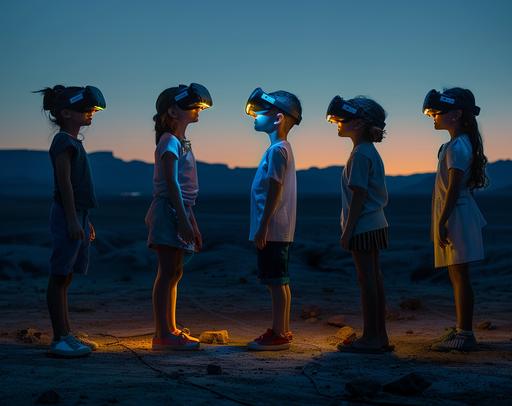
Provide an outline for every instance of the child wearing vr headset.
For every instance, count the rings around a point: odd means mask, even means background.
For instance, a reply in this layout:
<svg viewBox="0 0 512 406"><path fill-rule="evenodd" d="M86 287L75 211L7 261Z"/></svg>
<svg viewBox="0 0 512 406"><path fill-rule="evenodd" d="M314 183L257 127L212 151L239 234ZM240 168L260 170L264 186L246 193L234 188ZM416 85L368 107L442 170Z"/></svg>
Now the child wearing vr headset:
<svg viewBox="0 0 512 406"><path fill-rule="evenodd" d="M50 230L52 242L52 251L50 261L50 272L47 293L47 302L53 330L53 339L50 347L49 354L56 357L70 358L88 356L98 345L85 337L72 335L69 319L68 302L68 290L74 273L86 274L88 269L90 243L95 237L95 232L88 215L89 210L97 206L89 163L82 141L78 137L81 127L90 126L95 112L107 106L100 90L92 86L80 87L67 87L58 85L51 88L46 88L36 92L43 94L43 109L49 112L49 120L60 128L54 136L49 151L53 172L54 184L53 201L50 213Z"/></svg>
<svg viewBox="0 0 512 406"><path fill-rule="evenodd" d="M156 145L153 184L153 199L145 219L148 230L148 246L156 251L158 256L158 269L153 288L153 309L155 324L155 335L152 341L152 350L199 350L199 340L189 334L188 329L178 329L176 321L177 286L183 274L184 253L191 254L202 249L202 239L193 209L199 192L196 163L190 142L186 137L186 130L189 124L198 122L200 111L212 106L212 100L207 88L193 82L190 86L181 85L169 88L161 92L156 102L157 113L153 118L155 125L155 141Z"/></svg>
<svg viewBox="0 0 512 406"><path fill-rule="evenodd" d="M246 113L254 118L254 130L267 133L270 143L262 158L254 178L251 189L250 234L249 239L256 245L258 274L260 281L268 287L272 300L272 327L248 344L248 349L258 351L272 351L289 349L292 339L292 334L290 330L290 316L291 300L290 279L288 269L289 249L294 237L296 217L296 173L293 153L291 145L288 141L288 134L292 127L300 123L302 116L302 109L299 99L289 92L281 91L266 93L258 87L247 100Z"/></svg>
<svg viewBox="0 0 512 406"><path fill-rule="evenodd" d="M357 272L361 293L364 327L362 337L352 342L341 343L338 347L341 352L362 353L382 353L394 350L390 345L385 324L386 306L382 274L380 268L379 251L388 247L388 225L384 212L388 199L383 161L373 143L383 141L386 113L378 103L371 99L360 96L346 101L337 95L330 103L327 113L327 121L337 124L339 136L352 139L353 149L342 173L341 247L352 253Z"/></svg>
<svg viewBox="0 0 512 406"><path fill-rule="evenodd" d="M436 268L447 267L450 280L453 287L457 322L456 328L451 328L430 347L433 351L471 351L477 349L477 343L472 328L474 300L469 271L469 263L484 259L484 252L482 236L482 229L486 222L473 197L473 190L486 186L488 180L485 171L487 160L484 154L482 139L476 118L481 109L475 104L475 98L471 90L460 88L445 89L442 93L435 90L429 91L423 105L423 113L433 118L435 130L447 130L450 136L450 141L442 145L438 154L438 164L432 200L432 235Z"/></svg>

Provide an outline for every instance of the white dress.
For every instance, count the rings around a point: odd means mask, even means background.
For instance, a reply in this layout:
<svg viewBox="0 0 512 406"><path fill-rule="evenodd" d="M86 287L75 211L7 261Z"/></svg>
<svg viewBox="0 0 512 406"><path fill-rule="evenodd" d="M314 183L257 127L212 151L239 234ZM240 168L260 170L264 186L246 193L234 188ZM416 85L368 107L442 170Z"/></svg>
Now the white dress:
<svg viewBox="0 0 512 406"><path fill-rule="evenodd" d="M439 153L439 159L433 196L432 219L432 234L434 245L435 268L481 260L485 257L482 236L482 227L487 224L467 185L470 175L472 159L472 145L467 135L461 135L442 146ZM455 206L446 224L447 228L447 238L451 243L444 248L439 247L439 236L437 230L437 224L442 212L448 189L448 174L450 167L464 171L461 189Z"/></svg>

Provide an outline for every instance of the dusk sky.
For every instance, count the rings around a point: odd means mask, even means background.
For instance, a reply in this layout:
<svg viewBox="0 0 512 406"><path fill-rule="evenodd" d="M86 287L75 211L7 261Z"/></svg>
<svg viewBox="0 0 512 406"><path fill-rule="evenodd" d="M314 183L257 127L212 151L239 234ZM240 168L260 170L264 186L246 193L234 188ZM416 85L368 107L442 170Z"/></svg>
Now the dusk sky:
<svg viewBox="0 0 512 406"><path fill-rule="evenodd" d="M30 92L54 84L75 85L95 85L104 92L108 109L96 115L92 127L84 131L87 152L111 150L122 159L152 161L154 148L153 117L155 100L162 89L182 83L198 82L206 86L212 95L215 107L201 113L200 122L190 127L188 131L197 160L246 167L256 166L268 143L267 135L253 131L253 120L244 113L245 100L257 85L267 91L286 90L296 94L303 104L303 122L289 134L298 168L344 165L352 147L350 140L338 138L335 126L326 122L325 112L330 99L338 93L347 99L362 94L376 99L388 112L387 137L378 147L389 175L435 171L437 150L448 138L448 133L434 131L432 121L421 113L423 98L430 88L461 86L472 90L482 111L478 117L489 161L512 158L512 2L508 1L279 1L100 1L21 1L3 2L0 14L1 83L0 102L0 148L48 149L53 131L41 111L42 97Z"/></svg>

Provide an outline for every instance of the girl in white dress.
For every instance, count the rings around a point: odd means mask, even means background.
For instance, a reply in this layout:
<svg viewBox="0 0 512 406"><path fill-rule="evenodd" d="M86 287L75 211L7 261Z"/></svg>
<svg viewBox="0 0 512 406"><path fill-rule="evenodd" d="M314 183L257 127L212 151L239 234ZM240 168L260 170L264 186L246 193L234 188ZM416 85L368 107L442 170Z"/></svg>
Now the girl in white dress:
<svg viewBox="0 0 512 406"><path fill-rule="evenodd" d="M483 151L483 145L476 118L481 108L476 106L474 96L469 89L451 88L442 93L432 90L428 93L423 106L424 113L434 118L434 129L439 130L447 130L451 140L441 146L438 156L439 160L432 200L432 237L434 245L435 268L447 267L454 294L457 324L455 329L452 329L430 348L437 351L471 351L478 347L472 328L474 300L469 271L469 263L484 259L482 228L486 223L473 196L473 189L485 187L487 183L485 168L487 161Z"/></svg>

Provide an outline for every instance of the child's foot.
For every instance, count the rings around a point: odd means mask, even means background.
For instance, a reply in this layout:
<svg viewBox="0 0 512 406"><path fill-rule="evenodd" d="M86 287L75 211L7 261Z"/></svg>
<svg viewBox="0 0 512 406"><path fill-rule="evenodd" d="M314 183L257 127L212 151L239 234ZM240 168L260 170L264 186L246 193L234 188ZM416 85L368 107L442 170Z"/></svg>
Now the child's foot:
<svg viewBox="0 0 512 406"><path fill-rule="evenodd" d="M186 350L198 350L200 346L199 342L193 341L188 338L182 331L178 334L171 334L167 336L159 338L153 336L152 343L152 350L161 351Z"/></svg>
<svg viewBox="0 0 512 406"><path fill-rule="evenodd" d="M441 336L433 340L433 343L438 343L443 342L452 337L453 337L454 334L456 334L456 327L447 327L444 332Z"/></svg>
<svg viewBox="0 0 512 406"><path fill-rule="evenodd" d="M466 352L473 351L477 350L478 346L476 339L473 332L458 332L454 331L451 335L447 336L444 341L433 343L430 350L441 352L458 351Z"/></svg>
<svg viewBox="0 0 512 406"><path fill-rule="evenodd" d="M378 339L369 339L363 337L351 342L344 342L340 343L337 347L340 352L361 353L378 354L388 352Z"/></svg>
<svg viewBox="0 0 512 406"><path fill-rule="evenodd" d="M199 343L200 341L199 339L194 337L190 335L190 331L188 328L185 328L181 329L177 329L173 332L170 333L174 335L178 335L182 334L189 340L193 342Z"/></svg>
<svg viewBox="0 0 512 406"><path fill-rule="evenodd" d="M49 352L49 354L56 357L67 358L75 358L87 356L92 352L91 348L85 345L84 345L73 336L68 334L67 336L63 336L58 340L52 341Z"/></svg>
<svg viewBox="0 0 512 406"><path fill-rule="evenodd" d="M93 351L96 351L99 347L98 343L94 341L90 340L88 334L87 334L80 332L73 336L77 339L75 340L79 341L82 344L88 347Z"/></svg>
<svg viewBox="0 0 512 406"><path fill-rule="evenodd" d="M255 351L272 351L285 350L290 348L290 344L291 340L285 335L281 335L277 334L272 329L268 329L265 333L257 338L253 341L248 344L248 349Z"/></svg>

